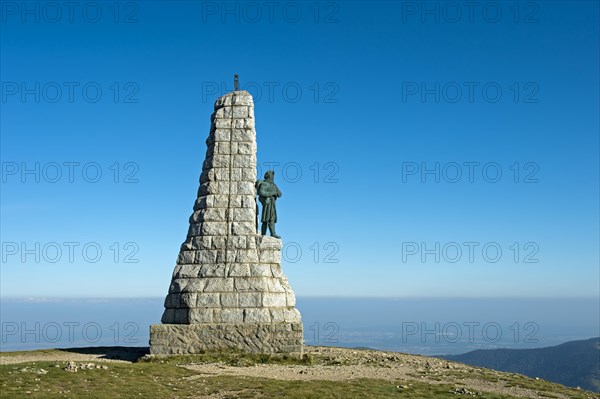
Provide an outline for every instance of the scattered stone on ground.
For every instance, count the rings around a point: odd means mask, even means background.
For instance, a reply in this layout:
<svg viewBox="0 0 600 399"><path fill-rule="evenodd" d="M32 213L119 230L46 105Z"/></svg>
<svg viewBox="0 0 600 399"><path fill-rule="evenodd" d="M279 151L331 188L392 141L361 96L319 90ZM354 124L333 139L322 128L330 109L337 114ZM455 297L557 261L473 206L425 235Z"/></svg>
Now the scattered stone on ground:
<svg viewBox="0 0 600 399"><path fill-rule="evenodd" d="M391 381L399 391L410 391L415 381L430 384L444 384L452 386L451 392L460 397L477 397L489 393L493 393L533 399L547 399L546 392L540 392L534 388L519 386L518 380L523 379L523 385L537 381L512 373L504 373L430 357L393 352L331 347L314 347L306 346L305 353L315 359L315 364L245 364L236 366L223 363L182 364L179 366L194 371L195 375L185 378L190 379L204 379L208 377L229 376L252 378L264 378L293 381L323 380L332 381L347 381L364 378ZM48 361L67 362L53 367L62 367L68 371L86 369L108 369L107 363L126 363L131 362L147 354L147 348L85 348L66 350L22 352L17 354L0 355L0 364L16 364L28 362ZM46 374L46 370L30 365L19 371ZM553 398L568 399L567 395L553 391ZM600 396L590 393L589 399L600 399Z"/></svg>
<svg viewBox="0 0 600 399"><path fill-rule="evenodd" d="M38 369L31 367L25 367L19 370L21 372L28 373L32 373L42 375L44 375L48 373L48 371L44 369Z"/></svg>
<svg viewBox="0 0 600 399"><path fill-rule="evenodd" d="M69 361L63 369L63 370L71 372L77 372L78 370L93 369L108 369L108 366L95 364L93 363L77 363L73 361Z"/></svg>

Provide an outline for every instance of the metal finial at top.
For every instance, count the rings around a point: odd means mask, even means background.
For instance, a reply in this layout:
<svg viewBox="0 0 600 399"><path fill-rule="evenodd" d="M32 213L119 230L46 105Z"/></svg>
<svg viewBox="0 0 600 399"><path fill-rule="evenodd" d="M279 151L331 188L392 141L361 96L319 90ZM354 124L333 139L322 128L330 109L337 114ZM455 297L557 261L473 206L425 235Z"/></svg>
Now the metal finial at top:
<svg viewBox="0 0 600 399"><path fill-rule="evenodd" d="M234 91L238 91L239 89L239 76L238 74L234 74Z"/></svg>

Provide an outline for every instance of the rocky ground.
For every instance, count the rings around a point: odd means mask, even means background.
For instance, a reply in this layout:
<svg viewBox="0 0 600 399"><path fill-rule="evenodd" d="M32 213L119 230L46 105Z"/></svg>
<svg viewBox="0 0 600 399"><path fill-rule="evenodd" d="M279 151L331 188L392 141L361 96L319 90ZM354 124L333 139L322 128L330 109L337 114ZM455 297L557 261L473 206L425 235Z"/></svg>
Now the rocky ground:
<svg viewBox="0 0 600 399"><path fill-rule="evenodd" d="M271 378L281 380L312 380L345 381L364 378L373 379L382 379L390 381L405 380L415 380L432 384L459 383L464 386L457 389L457 394L477 396L484 392L497 393L526 398L548 398L545 394L534 388L525 388L515 385L512 378L505 378L508 374L429 357L392 352L386 352L370 350L358 350L330 347L307 347L305 352L319 358L328 360L323 364L305 365L290 365L260 364L246 367L230 366L218 363L198 364L189 364L183 366L198 373L194 378L219 375L224 375ZM408 389L411 383L398 385L398 389ZM556 392L556 398L569 398L570 396Z"/></svg>
<svg viewBox="0 0 600 399"><path fill-rule="evenodd" d="M340 383L367 380L378 380L393 384L401 397L401 391L409 391L416 385L429 384L433 386L452 385L451 393L460 397L471 396L489 397L495 395L503 397L536 398L579 398L600 399L600 396L586 391L567 388L541 380L510 373L504 373L429 357L392 352L326 347L306 347L306 353L311 362L277 362L249 360L244 358L222 360L190 357L173 358L169 360L147 355L147 348L116 348L83 348L71 350L58 350L4 353L0 354L0 365L14 365L27 364L18 372L44 375L48 371L35 365L44 362L55 362L54 366L67 372L90 369L110 370L111 364L120 365L130 363L139 359L143 362L158 363L172 362L175 367L186 369L189 373L183 379L190 382L200 383L224 377L286 381L334 381ZM213 392L201 397L212 398L239 397L230 392Z"/></svg>

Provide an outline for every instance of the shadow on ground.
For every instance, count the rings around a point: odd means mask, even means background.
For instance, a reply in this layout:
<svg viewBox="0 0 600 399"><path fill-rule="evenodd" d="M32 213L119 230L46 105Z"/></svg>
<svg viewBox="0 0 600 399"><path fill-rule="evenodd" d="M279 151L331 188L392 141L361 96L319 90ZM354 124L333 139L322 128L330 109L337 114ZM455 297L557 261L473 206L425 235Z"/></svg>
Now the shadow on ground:
<svg viewBox="0 0 600 399"><path fill-rule="evenodd" d="M150 353L149 347L125 347L115 346L113 347L93 347L71 348L60 348L59 351L90 355L96 355L100 358L109 359L121 360L133 362L141 357Z"/></svg>

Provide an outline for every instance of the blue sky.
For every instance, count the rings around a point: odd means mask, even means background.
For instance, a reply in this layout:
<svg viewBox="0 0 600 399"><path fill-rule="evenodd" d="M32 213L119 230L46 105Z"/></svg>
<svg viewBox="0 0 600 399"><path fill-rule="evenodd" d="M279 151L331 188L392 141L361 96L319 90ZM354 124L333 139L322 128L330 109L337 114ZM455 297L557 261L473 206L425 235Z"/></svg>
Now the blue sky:
<svg viewBox="0 0 600 399"><path fill-rule="evenodd" d="M272 9L268 2L83 2L73 10L57 3L1 1L1 228L2 254L0 290L2 296L136 297L165 295L196 194L214 99L232 89L232 74L239 73L241 85L255 95L259 163L263 173L271 162L281 191L278 230L285 243L284 270L298 295L461 297L597 297L599 293L599 43L599 2L483 2L472 10L460 2L278 2Z"/></svg>

